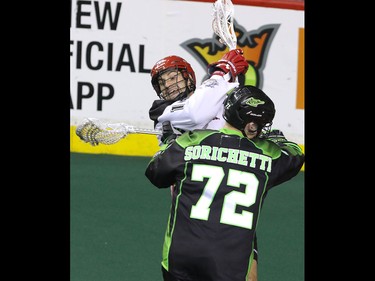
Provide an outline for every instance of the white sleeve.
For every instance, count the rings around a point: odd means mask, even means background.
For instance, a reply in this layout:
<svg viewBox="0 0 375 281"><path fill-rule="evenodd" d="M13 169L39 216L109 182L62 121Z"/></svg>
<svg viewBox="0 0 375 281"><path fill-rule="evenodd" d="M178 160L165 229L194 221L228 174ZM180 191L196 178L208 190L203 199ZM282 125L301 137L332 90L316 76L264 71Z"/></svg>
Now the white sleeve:
<svg viewBox="0 0 375 281"><path fill-rule="evenodd" d="M190 97L182 101L177 101L166 107L162 115L158 119L159 122L170 121L173 127L181 129L186 131L187 130L201 129L214 118L219 111L222 112L223 104L224 101L227 96L227 92L239 85L239 82L227 82L222 76L214 75L209 79L204 81L195 91Z"/></svg>

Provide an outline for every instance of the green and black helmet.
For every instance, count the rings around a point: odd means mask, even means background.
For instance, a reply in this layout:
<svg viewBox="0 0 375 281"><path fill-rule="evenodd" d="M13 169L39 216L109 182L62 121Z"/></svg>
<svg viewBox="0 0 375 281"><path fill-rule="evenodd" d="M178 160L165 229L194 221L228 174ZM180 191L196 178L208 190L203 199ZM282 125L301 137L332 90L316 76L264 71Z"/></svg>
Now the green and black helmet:
<svg viewBox="0 0 375 281"><path fill-rule="evenodd" d="M258 134L267 135L270 130L275 114L275 107L273 102L263 91L256 87L248 85L243 86L238 86L228 94L228 96L224 102L224 110L223 117L232 126L243 132L245 127L248 123L253 122L258 125Z"/></svg>

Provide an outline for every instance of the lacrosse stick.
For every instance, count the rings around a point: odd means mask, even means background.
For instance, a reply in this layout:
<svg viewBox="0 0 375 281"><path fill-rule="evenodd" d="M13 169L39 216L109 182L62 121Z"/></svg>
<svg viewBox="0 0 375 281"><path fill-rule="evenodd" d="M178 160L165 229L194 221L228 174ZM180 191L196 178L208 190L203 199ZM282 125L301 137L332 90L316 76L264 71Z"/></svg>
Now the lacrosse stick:
<svg viewBox="0 0 375 281"><path fill-rule="evenodd" d="M129 125L122 123L105 123L95 118L85 118L82 123L77 126L76 131L77 136L86 143L90 143L93 147L99 144L99 143L109 145L114 144L124 138L129 134L148 134L157 135L162 134L162 131L151 129L138 128L134 126Z"/></svg>
<svg viewBox="0 0 375 281"><path fill-rule="evenodd" d="M219 41L227 46L231 50L236 49L237 44L237 40L233 24L234 11L234 7L231 0L216 0L213 6L213 13L212 28L215 34L219 36Z"/></svg>

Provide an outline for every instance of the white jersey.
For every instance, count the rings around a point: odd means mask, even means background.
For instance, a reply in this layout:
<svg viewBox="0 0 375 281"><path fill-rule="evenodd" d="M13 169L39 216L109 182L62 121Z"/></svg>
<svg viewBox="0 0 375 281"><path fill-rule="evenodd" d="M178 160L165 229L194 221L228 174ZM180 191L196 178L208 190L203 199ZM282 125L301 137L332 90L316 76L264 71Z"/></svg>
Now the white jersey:
<svg viewBox="0 0 375 281"><path fill-rule="evenodd" d="M163 122L170 121L173 127L185 131L191 131L195 129L214 129L216 130L222 128L225 122L222 115L224 110L223 104L228 92L240 84L237 82L227 82L223 76L214 75L209 79L205 80L195 91L190 97L180 101L177 101L166 107L162 114L157 118L158 122L154 128L161 130Z"/></svg>

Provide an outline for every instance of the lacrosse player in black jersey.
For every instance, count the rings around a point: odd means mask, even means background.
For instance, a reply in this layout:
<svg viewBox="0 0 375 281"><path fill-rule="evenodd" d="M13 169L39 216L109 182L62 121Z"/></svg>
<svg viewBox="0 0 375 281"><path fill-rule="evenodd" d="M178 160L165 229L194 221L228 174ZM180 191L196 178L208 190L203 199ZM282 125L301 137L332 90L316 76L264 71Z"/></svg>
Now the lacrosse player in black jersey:
<svg viewBox="0 0 375 281"><path fill-rule="evenodd" d="M222 58L218 61L208 65L208 69L209 79L205 80L197 89L195 73L190 64L184 59L175 55L168 56L156 62L151 71L151 83L159 99L154 101L149 111L150 119L154 121L154 128L159 130L163 129L165 133L158 137L160 146L167 141L169 136L173 134L179 135L188 130L208 128L206 129L218 129L222 128L225 122L222 115L224 110L223 104L228 92L243 83L245 74L248 68L248 63L244 57L242 49L235 49L224 54ZM255 262L252 265L248 281L257 281L257 261L258 255L257 250L256 239L255 237L254 258ZM163 128L163 123L168 125ZM173 192L173 185L170 190Z"/></svg>
<svg viewBox="0 0 375 281"><path fill-rule="evenodd" d="M296 143L288 141L279 130L270 131L275 112L274 103L264 92L254 86L237 86L228 96L224 104L224 118L226 122L223 128L219 130L208 129L189 131L176 138L171 140L156 153L147 166L145 174L152 184L159 188L168 188L171 184L175 184L169 218L164 241L161 263L164 281L246 281L253 259L253 248L254 236L265 194L272 188L296 176L304 163L304 155L301 149Z"/></svg>
<svg viewBox="0 0 375 281"><path fill-rule="evenodd" d="M190 64L184 58L174 55L168 56L156 62L151 71L151 83L159 99L154 101L149 111L150 119L154 121L154 128L159 130L163 129L164 134L158 137L159 141L159 145L163 145L171 135L175 134L179 135L186 131L196 129L218 129L222 128L225 122L223 115L224 108L223 104L228 92L243 83L245 74L248 68L248 63L244 57L242 49L235 49L224 54L222 58L218 61L208 65L208 69L209 79L205 80L197 89L195 73ZM251 267L248 281L257 281L257 261L258 257L257 240L255 236L254 243L254 261ZM173 184L170 191L173 192Z"/></svg>

